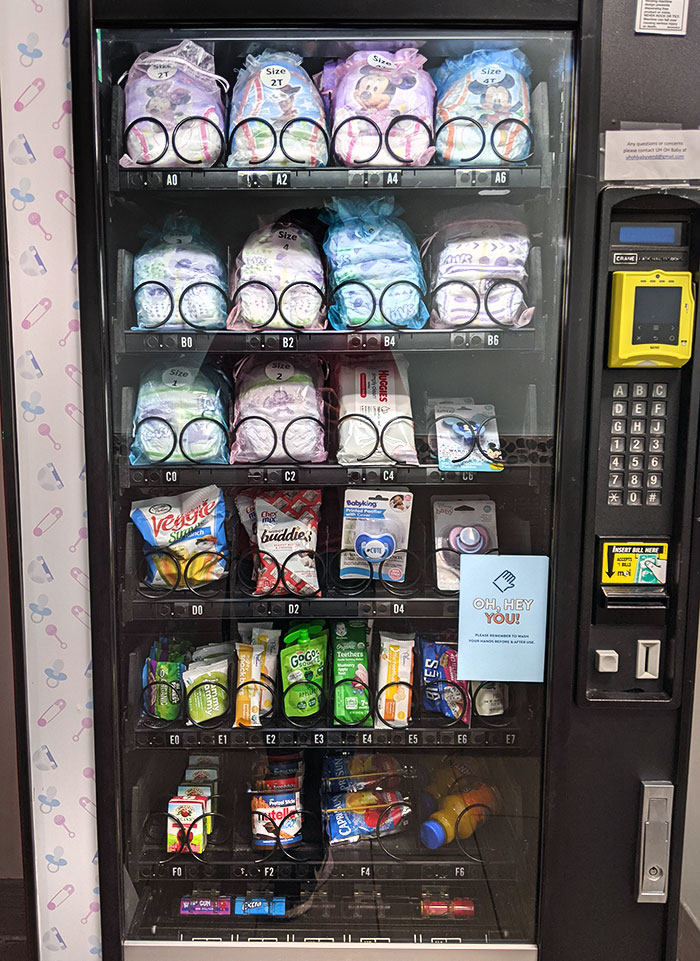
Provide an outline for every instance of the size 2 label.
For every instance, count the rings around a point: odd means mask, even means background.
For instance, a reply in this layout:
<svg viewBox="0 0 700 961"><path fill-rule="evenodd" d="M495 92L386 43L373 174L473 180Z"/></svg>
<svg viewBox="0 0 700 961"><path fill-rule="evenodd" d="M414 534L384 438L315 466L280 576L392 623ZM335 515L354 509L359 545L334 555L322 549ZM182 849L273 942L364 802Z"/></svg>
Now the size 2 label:
<svg viewBox="0 0 700 961"><path fill-rule="evenodd" d="M630 585L636 584L661 585L666 584L668 556L668 544L664 542L638 541L610 541L606 540L602 542L601 559L601 584Z"/></svg>

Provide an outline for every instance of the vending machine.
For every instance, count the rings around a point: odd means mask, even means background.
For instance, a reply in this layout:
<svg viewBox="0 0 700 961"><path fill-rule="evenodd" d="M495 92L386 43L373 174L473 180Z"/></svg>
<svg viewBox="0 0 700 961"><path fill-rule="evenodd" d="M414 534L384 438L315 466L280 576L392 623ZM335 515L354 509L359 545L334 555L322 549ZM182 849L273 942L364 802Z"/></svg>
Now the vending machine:
<svg viewBox="0 0 700 961"><path fill-rule="evenodd" d="M700 188L603 183L599 175L601 9L585 0L420 4L271 5L255 12L222 2L71 0L70 24L72 152L54 148L55 163L76 178L56 203L77 220L78 318L57 332L82 354L64 370L81 392L64 410L84 431L86 508L64 560L87 547L90 556L65 585L90 591L70 611L91 638L89 705L28 692L34 831L62 849L36 853L39 956L134 961L252 957L384 961L391 953L437 961L456 952L474 961L674 961L689 714L699 593L696 491L699 373L694 331L700 247ZM61 623L42 613L62 599L33 597L44 569L36 558L24 581L25 620L71 654ZM56 452L64 442L24 388L10 400ZM83 824L97 827L96 854L70 850ZM39 317L14 313L15 335L41 338ZM24 539L61 529L52 509ZM48 736L66 718L65 751L52 751ZM71 776L93 784L71 804ZM37 338L23 352L25 371L42 351Z"/></svg>

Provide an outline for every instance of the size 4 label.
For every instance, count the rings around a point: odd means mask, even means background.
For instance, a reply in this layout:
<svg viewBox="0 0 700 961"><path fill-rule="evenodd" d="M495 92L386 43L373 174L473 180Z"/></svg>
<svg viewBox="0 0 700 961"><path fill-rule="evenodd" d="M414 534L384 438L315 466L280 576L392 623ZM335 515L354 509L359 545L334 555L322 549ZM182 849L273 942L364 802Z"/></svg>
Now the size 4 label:
<svg viewBox="0 0 700 961"><path fill-rule="evenodd" d="M629 541L603 541L601 556L601 584L629 584L664 585L666 581L668 556L668 544L661 542Z"/></svg>

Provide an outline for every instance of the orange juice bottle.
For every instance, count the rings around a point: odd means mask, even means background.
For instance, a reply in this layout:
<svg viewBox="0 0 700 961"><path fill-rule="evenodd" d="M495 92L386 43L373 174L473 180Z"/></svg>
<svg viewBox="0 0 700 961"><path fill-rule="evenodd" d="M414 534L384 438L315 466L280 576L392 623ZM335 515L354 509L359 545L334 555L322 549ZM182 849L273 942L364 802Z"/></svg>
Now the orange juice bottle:
<svg viewBox="0 0 700 961"><path fill-rule="evenodd" d="M477 758L466 760L453 760L433 772L432 779L424 789L421 795L421 810L426 814L430 814L437 810L442 799L450 792L464 792L483 783L486 773L483 763Z"/></svg>
<svg viewBox="0 0 700 961"><path fill-rule="evenodd" d="M459 819L459 837L463 840L469 838L488 814L494 812L497 806L497 798L495 790L486 784L481 784L469 791L458 794L451 794L443 797L439 808L421 826L421 840L429 849L435 849L454 840L457 822ZM466 809L466 814L459 818Z"/></svg>

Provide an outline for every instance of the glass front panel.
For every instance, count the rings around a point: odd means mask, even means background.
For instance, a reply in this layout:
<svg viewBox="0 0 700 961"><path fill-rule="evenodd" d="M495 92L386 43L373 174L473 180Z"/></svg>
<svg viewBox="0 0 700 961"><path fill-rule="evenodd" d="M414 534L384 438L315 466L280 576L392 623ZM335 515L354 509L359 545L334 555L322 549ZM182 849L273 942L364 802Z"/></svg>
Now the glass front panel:
<svg viewBox="0 0 700 961"><path fill-rule="evenodd" d="M550 555L558 358L561 334L572 77L572 36L562 31L420 32L408 35L339 32L275 33L102 31L98 37L105 232L104 245L115 501L117 629L113 652L119 673L121 733L121 829L127 896L121 909L124 939L180 941L198 938L486 944L536 942L545 685L473 676L457 669L459 585L484 555Z"/></svg>

